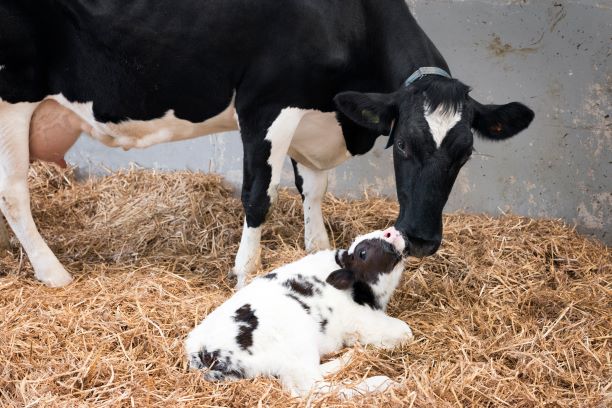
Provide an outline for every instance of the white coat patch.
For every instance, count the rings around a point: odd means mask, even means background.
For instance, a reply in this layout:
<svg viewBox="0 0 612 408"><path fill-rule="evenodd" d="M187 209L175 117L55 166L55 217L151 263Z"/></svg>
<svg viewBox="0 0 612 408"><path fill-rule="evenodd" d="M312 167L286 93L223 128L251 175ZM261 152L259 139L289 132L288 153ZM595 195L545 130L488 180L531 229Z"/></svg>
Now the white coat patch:
<svg viewBox="0 0 612 408"><path fill-rule="evenodd" d="M295 132L302 118L307 111L296 108L288 107L281 111L268 130L265 140L269 141L271 145L270 155L268 162L271 168L271 180L267 192L271 203L274 203L276 198L276 190L280 182L283 163Z"/></svg>
<svg viewBox="0 0 612 408"><path fill-rule="evenodd" d="M118 123L104 123L96 121L93 114L93 102L81 103L68 101L61 93L49 97L75 113L86 123L87 132L92 137L111 147L120 147L126 150L133 148L145 148L160 143L190 139L206 135L239 129L236 120L233 98L228 107L220 113L200 123L194 123L176 117L173 110L168 110L163 117L150 120L129 120Z"/></svg>
<svg viewBox="0 0 612 408"><path fill-rule="evenodd" d="M436 147L439 148L447 134L461 119L461 109L456 110L448 109L442 105L438 106L435 111L431 112L427 102L424 107L425 114L425 118L429 126L432 135L436 144Z"/></svg>
<svg viewBox="0 0 612 408"><path fill-rule="evenodd" d="M337 120L334 112L323 112L316 110L309 110L304 114L292 139L288 152L291 157L299 163L313 170L328 170L336 167L352 156L348 150L346 144L342 129Z"/></svg>

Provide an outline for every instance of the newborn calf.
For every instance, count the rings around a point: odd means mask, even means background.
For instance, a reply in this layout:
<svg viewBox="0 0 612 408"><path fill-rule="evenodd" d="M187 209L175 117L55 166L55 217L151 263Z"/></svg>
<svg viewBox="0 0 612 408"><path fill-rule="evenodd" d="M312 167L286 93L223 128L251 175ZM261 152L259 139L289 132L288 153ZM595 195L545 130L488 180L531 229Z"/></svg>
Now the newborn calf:
<svg viewBox="0 0 612 408"><path fill-rule="evenodd" d="M204 377L208 380L250 378L261 375L278 377L285 388L295 395L305 396L312 391L319 392L338 391L348 398L355 392L382 391L394 382L381 376L366 379L353 389L333 388L323 380L324 376L339 370L347 362L340 359L320 365L320 357L338 350L357 341L385 348L392 348L413 338L410 327L401 320L387 316L384 312L387 304L400 279L403 269L401 260L402 240L396 235L376 231L357 238L348 250L323 251L310 255L255 279L207 316L188 336L185 347L190 367L205 370Z"/></svg>

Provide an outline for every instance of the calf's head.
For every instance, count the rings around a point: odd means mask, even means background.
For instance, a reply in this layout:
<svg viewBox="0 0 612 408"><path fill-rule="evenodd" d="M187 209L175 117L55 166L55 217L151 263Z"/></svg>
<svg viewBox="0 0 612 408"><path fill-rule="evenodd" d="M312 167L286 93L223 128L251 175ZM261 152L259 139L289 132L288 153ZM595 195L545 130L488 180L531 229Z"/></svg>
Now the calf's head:
<svg viewBox="0 0 612 408"><path fill-rule="evenodd" d="M392 145L397 194L400 206L400 212L394 228L400 232L405 244L404 254L420 257L433 254L440 246L442 235L442 212L460 168L469 160L473 149L473 132L488 140L502 140L513 136L529 126L535 114L527 107L517 102L500 105L484 105L469 97L470 89L458 80L436 76L425 76L409 86L388 94L346 92L336 95L335 102L339 111L355 123L379 134L389 135L388 148Z"/></svg>
<svg viewBox="0 0 612 408"><path fill-rule="evenodd" d="M358 303L366 303L375 308L384 308L391 294L398 282L403 269L401 252L403 248L402 243L393 237L387 235L382 231L374 231L374 232L358 237L348 250L337 250L336 255L336 262L341 268L331 273L325 281L340 290L353 289L353 295Z"/></svg>

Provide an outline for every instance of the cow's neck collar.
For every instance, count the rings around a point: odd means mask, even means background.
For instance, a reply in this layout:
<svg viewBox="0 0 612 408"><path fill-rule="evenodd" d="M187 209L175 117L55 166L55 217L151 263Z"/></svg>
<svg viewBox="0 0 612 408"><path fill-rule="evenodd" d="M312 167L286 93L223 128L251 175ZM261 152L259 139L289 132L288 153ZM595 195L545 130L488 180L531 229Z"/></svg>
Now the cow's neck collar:
<svg viewBox="0 0 612 408"><path fill-rule="evenodd" d="M419 79L427 75L437 75L442 76L447 78L451 78L451 76L446 70L436 67L420 67L411 75L404 81L404 86L407 87Z"/></svg>

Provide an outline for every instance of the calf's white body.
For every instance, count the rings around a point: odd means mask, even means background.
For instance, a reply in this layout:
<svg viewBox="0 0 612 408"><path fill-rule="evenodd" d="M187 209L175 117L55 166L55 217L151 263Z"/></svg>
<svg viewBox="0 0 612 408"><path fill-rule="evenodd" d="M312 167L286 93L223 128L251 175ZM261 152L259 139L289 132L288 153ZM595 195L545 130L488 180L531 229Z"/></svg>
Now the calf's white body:
<svg viewBox="0 0 612 408"><path fill-rule="evenodd" d="M323 381L324 376L342 367L341 362L335 361L321 365L320 357L357 342L390 348L411 340L412 334L410 327L401 320L387 316L384 311L391 296L401 277L403 265L399 259L390 271L378 274L368 283L370 294L365 303L357 303L354 286L345 290L340 290L327 281L331 274L339 270L343 251L324 250L277 269L267 275L258 277L211 313L188 335L185 348L191 367L205 370L205 379L214 380L275 376L280 379L284 387L295 395L305 395L312 391L319 392L332 390L329 384ZM379 391L394 383L385 377L372 377L352 389L336 389L346 396L359 392ZM386 237L380 230L358 238L344 256L354 256L355 249L361 241L376 239L390 242L401 252L398 236Z"/></svg>

